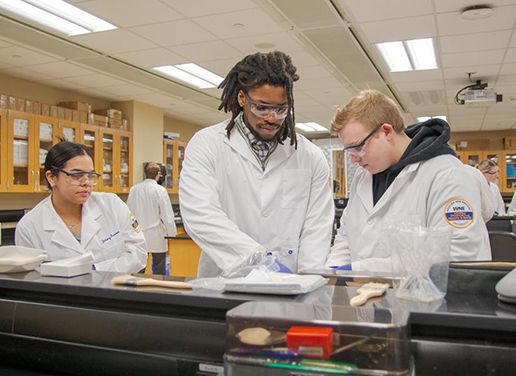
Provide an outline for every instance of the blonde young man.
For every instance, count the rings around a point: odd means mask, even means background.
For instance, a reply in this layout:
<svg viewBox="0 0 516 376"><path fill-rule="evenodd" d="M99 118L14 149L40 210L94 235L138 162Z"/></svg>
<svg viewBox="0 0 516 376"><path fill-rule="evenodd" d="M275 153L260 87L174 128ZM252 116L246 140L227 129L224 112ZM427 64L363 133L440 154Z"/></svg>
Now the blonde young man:
<svg viewBox="0 0 516 376"><path fill-rule="evenodd" d="M379 246L382 226L386 220L400 218L414 220L427 227L452 227L454 231L451 246L450 259L455 261L474 260L491 260L491 254L487 230L480 214L480 193L474 181L447 143L450 138L450 127L444 120L434 119L405 128L402 115L395 103L381 92L369 90L360 93L347 104L338 110L332 122L332 132L338 135L353 163L359 164L350 191L350 199L341 219L341 226L325 265L342 269L377 271L391 271L390 253Z"/></svg>

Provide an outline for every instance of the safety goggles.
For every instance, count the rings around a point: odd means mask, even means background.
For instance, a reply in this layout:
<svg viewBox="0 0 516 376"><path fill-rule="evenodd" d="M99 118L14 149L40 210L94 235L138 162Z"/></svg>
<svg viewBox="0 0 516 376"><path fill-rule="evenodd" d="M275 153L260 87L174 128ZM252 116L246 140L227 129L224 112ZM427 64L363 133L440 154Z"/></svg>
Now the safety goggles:
<svg viewBox="0 0 516 376"><path fill-rule="evenodd" d="M243 91L245 96L250 103L250 108L252 113L258 117L263 118L267 118L274 114L276 119L284 119L288 115L289 107L288 105L274 105L257 102L253 101L245 91Z"/></svg>
<svg viewBox="0 0 516 376"><path fill-rule="evenodd" d="M71 172L60 169L52 165L52 169L56 170L65 174L67 177L68 182L72 185L78 186L83 185L86 181L91 187L97 184L100 176L97 172L93 171L88 172L84 171Z"/></svg>
<svg viewBox="0 0 516 376"><path fill-rule="evenodd" d="M490 175L495 175L499 174L499 170L498 170L494 172L483 172Z"/></svg>
<svg viewBox="0 0 516 376"><path fill-rule="evenodd" d="M364 146L368 140L369 139L381 128L384 123L381 123L372 131L361 141L358 143L354 145L348 146L343 149L343 151L351 155L359 157L363 157L365 154L366 150L364 150Z"/></svg>

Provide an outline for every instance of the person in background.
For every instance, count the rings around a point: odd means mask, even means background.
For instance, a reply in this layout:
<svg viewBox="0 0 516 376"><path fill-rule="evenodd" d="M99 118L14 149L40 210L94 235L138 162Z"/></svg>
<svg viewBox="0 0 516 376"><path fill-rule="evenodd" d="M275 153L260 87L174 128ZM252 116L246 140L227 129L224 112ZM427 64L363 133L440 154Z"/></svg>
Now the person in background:
<svg viewBox="0 0 516 376"><path fill-rule="evenodd" d="M140 221L147 244L147 249L152 255L152 263L155 274L166 275L166 253L168 249L167 241L164 236L175 237L177 233L171 202L166 188L158 184L161 174L160 166L156 163L150 162L145 165L144 171L146 179L132 187L129 193L127 203L130 209Z"/></svg>
<svg viewBox="0 0 516 376"><path fill-rule="evenodd" d="M62 141L51 148L45 160L45 175L51 194L25 215L17 224L15 235L16 245L46 250L51 261L74 257L91 251L94 257L94 266L95 270L129 273L138 272L145 265L147 253L145 239L137 220L130 212L126 204L116 194L91 192L100 176L95 170L90 152L85 145L72 142Z"/></svg>
<svg viewBox="0 0 516 376"><path fill-rule="evenodd" d="M327 261L326 266L344 269L391 272L390 252L379 246L380 236L383 224L390 220L406 220L425 227L451 227L454 231L451 243L450 259L454 261L491 260L491 255L487 229L484 222L476 212L481 206L478 187L448 144L450 137L450 127L444 120L434 118L405 128L403 117L395 103L383 93L373 90L367 90L361 92L336 112L331 127L332 133L338 135L352 162L359 165L350 188L350 197L340 221L341 225Z"/></svg>
<svg viewBox="0 0 516 376"><path fill-rule="evenodd" d="M230 119L197 132L187 146L179 186L179 200L186 231L202 249L198 272L199 277L226 275L264 259L269 254L274 254L281 272L294 272L323 267L330 246L334 209L329 179L329 166L323 152L315 145L295 131L293 84L299 78L289 55L276 51L268 53L256 53L246 57L234 66L219 87L223 89L221 109L232 114Z"/></svg>
<svg viewBox="0 0 516 376"><path fill-rule="evenodd" d="M473 178L477 185L480 192L481 212L482 217L485 223L492 219L495 213L496 208L495 203L493 199L492 191L487 181L481 171L474 167L467 164L463 165Z"/></svg>
<svg viewBox="0 0 516 376"><path fill-rule="evenodd" d="M515 193L513 195L511 202L507 211L507 214L510 216L516 216L516 190Z"/></svg>
<svg viewBox="0 0 516 376"><path fill-rule="evenodd" d="M488 183L491 191L491 196L493 201L495 205L495 215L505 215L506 213L505 204L501 195L497 182L499 174L499 168L496 162L488 159L484 159L475 167L480 170Z"/></svg>

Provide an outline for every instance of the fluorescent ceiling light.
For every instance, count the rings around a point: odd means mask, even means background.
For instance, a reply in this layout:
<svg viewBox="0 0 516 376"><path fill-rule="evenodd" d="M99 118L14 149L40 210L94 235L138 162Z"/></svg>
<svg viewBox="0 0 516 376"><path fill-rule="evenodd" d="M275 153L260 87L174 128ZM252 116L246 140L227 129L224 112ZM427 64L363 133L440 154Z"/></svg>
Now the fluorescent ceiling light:
<svg viewBox="0 0 516 376"><path fill-rule="evenodd" d="M306 132L319 132L323 131L327 133L328 129L317 123L313 122L309 122L307 123L296 123L296 128L298 128Z"/></svg>
<svg viewBox="0 0 516 376"><path fill-rule="evenodd" d="M328 131L328 129L321 125L317 123L313 122L304 123L308 126L311 127L316 131Z"/></svg>
<svg viewBox="0 0 516 376"><path fill-rule="evenodd" d="M153 69L161 72L174 78L200 89L213 88L217 87L223 80L223 78L216 75L193 63L187 63L173 66L169 65L165 66L155 67Z"/></svg>
<svg viewBox="0 0 516 376"><path fill-rule="evenodd" d="M417 117L417 119L419 122L423 122L428 120L432 118L436 118L441 119L445 121L447 121L447 117L445 116L433 116L431 117Z"/></svg>
<svg viewBox="0 0 516 376"><path fill-rule="evenodd" d="M410 40L405 42L405 45L408 51L413 64L415 70L422 70L437 69L437 64L434 49L433 40L430 38L426 38L424 39Z"/></svg>
<svg viewBox="0 0 516 376"><path fill-rule="evenodd" d="M175 65L175 67L186 72L191 74L208 82L216 86L217 86L225 79L193 63L187 63L185 64Z"/></svg>
<svg viewBox="0 0 516 376"><path fill-rule="evenodd" d="M388 66L391 72L409 71L413 69L412 68L407 54L402 42L388 42L384 43L378 43L377 46L381 54Z"/></svg>
<svg viewBox="0 0 516 376"><path fill-rule="evenodd" d="M303 123L296 123L296 128L297 128L303 131L308 132L313 132L314 130L313 128L308 126Z"/></svg>
<svg viewBox="0 0 516 376"><path fill-rule="evenodd" d="M438 69L432 37L421 39L411 40L402 42L400 41L380 43L376 44L379 51L391 72L397 72L418 70Z"/></svg>
<svg viewBox="0 0 516 376"><path fill-rule="evenodd" d="M0 0L0 8L4 9L17 15L31 20L69 36L79 35L94 32L116 29L117 27L76 7L61 0Z"/></svg>

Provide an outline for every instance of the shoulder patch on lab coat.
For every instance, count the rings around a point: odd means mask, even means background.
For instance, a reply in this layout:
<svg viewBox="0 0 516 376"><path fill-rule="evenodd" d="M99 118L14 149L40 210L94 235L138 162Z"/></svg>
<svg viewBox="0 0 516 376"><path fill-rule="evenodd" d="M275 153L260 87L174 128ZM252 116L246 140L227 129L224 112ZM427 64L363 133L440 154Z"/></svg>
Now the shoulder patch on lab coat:
<svg viewBox="0 0 516 376"><path fill-rule="evenodd" d="M141 232L141 228L137 220L133 214L131 213L130 212L130 217L131 225L136 233L140 233Z"/></svg>
<svg viewBox="0 0 516 376"><path fill-rule="evenodd" d="M474 216L474 211L472 206L466 199L458 198L454 198L446 203L444 210L444 216L446 221L452 226L456 228L466 228L470 226L473 222Z"/></svg>

